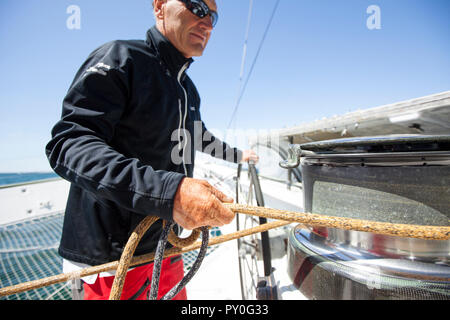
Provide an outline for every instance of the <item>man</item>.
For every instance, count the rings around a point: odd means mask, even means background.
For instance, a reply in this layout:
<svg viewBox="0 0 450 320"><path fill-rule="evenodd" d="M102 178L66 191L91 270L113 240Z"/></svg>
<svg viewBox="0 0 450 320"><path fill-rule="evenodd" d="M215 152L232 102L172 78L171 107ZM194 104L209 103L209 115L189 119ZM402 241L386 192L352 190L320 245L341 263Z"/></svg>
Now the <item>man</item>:
<svg viewBox="0 0 450 320"><path fill-rule="evenodd" d="M173 220L180 226L189 230L202 226L221 226L232 221L235 214L221 204L234 201L204 181L193 179L195 148L201 151L212 150L211 155L235 162L252 160L257 161L259 157L252 151L238 151L212 136L201 120L199 94L186 72L194 56L201 56L207 44L217 18L217 7L214 0L153 0L153 7L156 23L147 33L146 40L115 41L105 44L93 52L79 70L64 100L61 120L52 129L52 138L46 147L46 153L53 170L71 183L59 252L64 259L64 272L88 266L118 260L132 231L145 216L154 215L166 220ZM144 299L148 293L153 264L136 267L128 272L121 299ZM114 278L111 273L83 279L82 291L85 299L108 299ZM183 278L183 264L180 256L163 260L158 299ZM134 254L141 255L154 251L162 229L162 221L158 220L143 237ZM186 299L186 291L182 290L175 298Z"/></svg>

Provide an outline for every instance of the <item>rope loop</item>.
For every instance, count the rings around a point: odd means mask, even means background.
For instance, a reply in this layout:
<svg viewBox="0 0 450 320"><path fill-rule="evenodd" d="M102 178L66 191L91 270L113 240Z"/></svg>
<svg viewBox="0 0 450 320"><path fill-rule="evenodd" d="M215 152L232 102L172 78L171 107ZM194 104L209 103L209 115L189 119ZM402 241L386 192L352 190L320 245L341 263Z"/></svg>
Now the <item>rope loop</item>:
<svg viewBox="0 0 450 320"><path fill-rule="evenodd" d="M168 240L169 234L173 232L173 222L168 224L163 220L163 231L158 242L158 243L154 260L154 265L151 284L151 289L148 295L148 300L156 300L158 293L162 262L166 245ZM162 300L170 300L174 298L187 284L191 280L198 270L206 254L209 240L209 227L202 227L194 230L198 230L195 240L198 238L200 231L202 234L202 244L196 260L188 273L184 276L181 281L160 299ZM174 237L182 243L184 239L179 238L173 234ZM188 239L192 243L194 242Z"/></svg>
<svg viewBox="0 0 450 320"><path fill-rule="evenodd" d="M189 237L184 239L180 238L174 234L173 230L174 222L168 223L163 219L163 229L159 239L155 254L153 271L150 291L148 295L148 300L156 300L158 292L162 261L164 257L164 252L168 241L173 245L179 248L183 248L192 245L197 239L201 232L202 236L202 244L198 256L191 269L176 286L161 299L166 300L170 300L179 293L192 278L199 268L206 254L209 240L209 227L203 227L194 229ZM131 262L135 250L142 237L152 224L158 220L158 217L148 216L142 220L133 232L129 239L121 256L110 294L109 300L120 300L127 272Z"/></svg>
<svg viewBox="0 0 450 320"><path fill-rule="evenodd" d="M192 230L191 234L186 238L181 238L177 236L174 232L172 228L170 228L170 231L168 235L168 241L174 246L178 248L184 248L189 246L196 242L199 237L201 233L201 228L199 228ZM163 229L165 226L167 221L163 221Z"/></svg>
<svg viewBox="0 0 450 320"><path fill-rule="evenodd" d="M136 248L142 237L152 224L156 222L160 218L153 216L147 216L141 221L130 236L119 261L119 263L114 280L112 288L110 294L109 300L120 300L126 275L132 258Z"/></svg>

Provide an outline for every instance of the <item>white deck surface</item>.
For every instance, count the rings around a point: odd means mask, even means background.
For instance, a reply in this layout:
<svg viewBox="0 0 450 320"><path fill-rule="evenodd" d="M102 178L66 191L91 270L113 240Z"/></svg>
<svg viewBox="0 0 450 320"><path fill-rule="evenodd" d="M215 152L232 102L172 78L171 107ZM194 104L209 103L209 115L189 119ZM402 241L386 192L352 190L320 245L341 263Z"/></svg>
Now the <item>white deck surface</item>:
<svg viewBox="0 0 450 320"><path fill-rule="evenodd" d="M236 240L234 240L218 245L214 251L206 257L194 278L190 281L186 287L189 300L242 300L239 272L237 246ZM303 300L306 298L292 285L286 270L287 264L286 255L282 258L272 260L272 265L275 269L274 276L283 300ZM223 233L227 234L235 231L234 220L231 224L221 229ZM261 271L263 269L261 261Z"/></svg>
<svg viewBox="0 0 450 320"><path fill-rule="evenodd" d="M188 299L193 300L242 300L238 260L237 242L234 240L223 243L217 246L213 252L205 258L198 272L187 286L187 291ZM203 163L196 171L196 177L208 179L210 183L223 192L235 198L233 182L229 180L231 176L236 175L235 169L212 163ZM285 255L278 259L272 259L272 265L275 269L274 275L282 300L304 300L305 298L299 291L292 286L292 282L287 273L287 256ZM302 207L302 191L294 186L289 192L284 184L264 179L260 179L261 188L265 194L282 201L293 206ZM221 228L222 234L228 234L236 231L236 223L234 219L230 224ZM241 177L241 184L248 187L247 173L245 171ZM262 260L259 262L261 273L263 272ZM268 231L271 236L276 233L281 231ZM296 224L291 224L290 227L294 226Z"/></svg>
<svg viewBox="0 0 450 320"><path fill-rule="evenodd" d="M237 245L236 240L226 242L215 247L214 251L204 258L203 262L197 273L186 287L189 300L241 300L241 295L238 264ZM222 233L227 234L235 231L233 223L221 229Z"/></svg>

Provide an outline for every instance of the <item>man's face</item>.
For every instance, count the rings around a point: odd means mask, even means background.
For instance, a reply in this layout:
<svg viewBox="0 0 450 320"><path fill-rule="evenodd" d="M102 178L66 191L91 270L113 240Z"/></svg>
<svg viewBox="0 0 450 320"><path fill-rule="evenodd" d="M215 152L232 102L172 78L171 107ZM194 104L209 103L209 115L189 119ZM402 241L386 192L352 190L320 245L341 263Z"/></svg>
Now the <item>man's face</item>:
<svg viewBox="0 0 450 320"><path fill-rule="evenodd" d="M155 3L155 15L157 22L157 26L163 35L167 37L172 44L187 58L195 56L201 56L209 40L213 28L210 15L200 19L188 10L183 2L176 0L169 0L165 1L157 0ZM213 11L217 11L217 6L215 0L204 0L205 4Z"/></svg>

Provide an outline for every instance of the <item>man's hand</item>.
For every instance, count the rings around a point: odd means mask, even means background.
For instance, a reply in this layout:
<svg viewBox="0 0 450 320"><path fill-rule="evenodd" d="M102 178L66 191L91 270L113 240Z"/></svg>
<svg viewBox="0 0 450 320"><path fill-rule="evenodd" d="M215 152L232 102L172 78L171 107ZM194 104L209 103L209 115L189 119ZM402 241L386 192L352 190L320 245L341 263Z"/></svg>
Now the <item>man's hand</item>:
<svg viewBox="0 0 450 320"><path fill-rule="evenodd" d="M257 154L252 150L246 150L242 152L242 158L241 162L245 162L252 161L256 164L259 160L259 158Z"/></svg>
<svg viewBox="0 0 450 320"><path fill-rule="evenodd" d="M234 219L235 215L231 210L224 207L221 202L232 203L234 200L213 187L207 181L190 178L183 178L178 188L174 201L173 218L175 222L185 229L192 230L199 227L204 226L218 227L229 223Z"/></svg>

